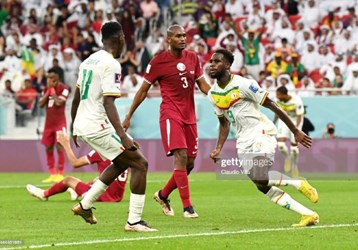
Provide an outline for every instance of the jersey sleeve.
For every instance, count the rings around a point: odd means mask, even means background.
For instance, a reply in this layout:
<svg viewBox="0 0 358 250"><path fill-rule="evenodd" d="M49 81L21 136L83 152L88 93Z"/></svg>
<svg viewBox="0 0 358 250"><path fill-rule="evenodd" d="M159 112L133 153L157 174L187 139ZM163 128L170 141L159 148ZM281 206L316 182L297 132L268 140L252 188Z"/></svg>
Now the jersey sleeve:
<svg viewBox="0 0 358 250"><path fill-rule="evenodd" d="M115 63L109 62L111 63L108 63L104 70L101 85L103 93L103 96L109 96L120 97L121 93L120 92L121 67L119 63Z"/></svg>
<svg viewBox="0 0 358 250"><path fill-rule="evenodd" d="M211 90L209 90L208 95L207 95L210 102L213 105L214 109L214 113L219 117L220 117L224 116L224 110L223 110L216 106L211 94Z"/></svg>
<svg viewBox="0 0 358 250"><path fill-rule="evenodd" d="M268 95L268 92L262 89L255 80L251 79L244 79L240 87L240 97L243 99L247 99L252 101L261 105L264 103Z"/></svg>
<svg viewBox="0 0 358 250"><path fill-rule="evenodd" d="M156 58L152 59L147 66L144 76L144 80L148 83L150 84L155 83L155 81L159 78L159 74L160 70L158 70L158 66L156 62L157 62Z"/></svg>
<svg viewBox="0 0 358 250"><path fill-rule="evenodd" d="M90 164L101 162L103 161L103 160L99 154L94 150L90 151L87 155L87 158Z"/></svg>
<svg viewBox="0 0 358 250"><path fill-rule="evenodd" d="M304 113L304 108L302 100L299 96L295 97L297 98L296 105L296 114L297 116L305 114Z"/></svg>
<svg viewBox="0 0 358 250"><path fill-rule="evenodd" d="M62 87L61 92L59 96L59 98L66 101L68 97L69 93L69 90L63 83Z"/></svg>
<svg viewBox="0 0 358 250"><path fill-rule="evenodd" d="M203 77L204 76L202 67L199 60L198 56L196 56L195 76L195 80L197 80Z"/></svg>

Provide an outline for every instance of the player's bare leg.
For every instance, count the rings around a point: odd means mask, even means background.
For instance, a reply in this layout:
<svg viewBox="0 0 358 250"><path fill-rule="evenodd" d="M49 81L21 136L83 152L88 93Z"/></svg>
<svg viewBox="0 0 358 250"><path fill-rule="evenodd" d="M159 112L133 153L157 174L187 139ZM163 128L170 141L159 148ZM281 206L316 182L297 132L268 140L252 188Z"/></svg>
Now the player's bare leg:
<svg viewBox="0 0 358 250"><path fill-rule="evenodd" d="M128 221L124 229L128 231L145 232L156 231L156 230L148 226L141 218L144 206L146 185L146 178L148 165L147 161L139 149L135 151L130 151L126 150L114 159L113 164L106 168L106 170L101 174L99 178L92 186L82 201L73 208L75 215L77 210L81 212L77 215L81 215L87 223L96 222L96 220L92 213L91 209L95 200L101 195L114 180L130 166L132 170L131 173L130 189L131 187L130 203Z"/></svg>
<svg viewBox="0 0 358 250"><path fill-rule="evenodd" d="M277 143L279 151L280 151L284 158L284 171L285 173L289 173L291 170L291 159L288 150L288 148L285 142L286 140L286 138L277 138L278 143Z"/></svg>
<svg viewBox="0 0 358 250"><path fill-rule="evenodd" d="M307 208L295 200L287 193L280 189L275 186L269 186L270 181L269 178L269 168L271 164L268 164L263 166L253 166L250 171L248 175L250 179L254 182L259 190L263 193L272 201L276 204L289 210L294 211L302 216L301 220L298 224L294 224L291 226L308 226L317 224L319 222L319 218L318 214L311 210ZM255 159L257 163L261 162L268 162L266 157L256 157Z"/></svg>
<svg viewBox="0 0 358 250"><path fill-rule="evenodd" d="M299 150L297 144L292 143L291 146L290 152L291 166L291 176L295 178L299 177L298 163L299 161Z"/></svg>

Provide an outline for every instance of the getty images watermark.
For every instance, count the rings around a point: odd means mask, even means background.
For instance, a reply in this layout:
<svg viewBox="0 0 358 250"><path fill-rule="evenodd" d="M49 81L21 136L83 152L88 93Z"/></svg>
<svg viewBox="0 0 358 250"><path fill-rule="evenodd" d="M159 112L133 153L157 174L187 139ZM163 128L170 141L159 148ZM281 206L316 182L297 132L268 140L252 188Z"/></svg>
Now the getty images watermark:
<svg viewBox="0 0 358 250"><path fill-rule="evenodd" d="M270 167L273 163L269 158L258 155L250 154L246 154L241 157L222 158L217 160L216 165L217 163L216 171L217 179L222 180L229 180L244 179L246 175L250 174L250 170L253 166L262 167L266 166Z"/></svg>
<svg viewBox="0 0 358 250"><path fill-rule="evenodd" d="M0 245L23 245L24 243L24 241L22 240L1 240L0 238Z"/></svg>

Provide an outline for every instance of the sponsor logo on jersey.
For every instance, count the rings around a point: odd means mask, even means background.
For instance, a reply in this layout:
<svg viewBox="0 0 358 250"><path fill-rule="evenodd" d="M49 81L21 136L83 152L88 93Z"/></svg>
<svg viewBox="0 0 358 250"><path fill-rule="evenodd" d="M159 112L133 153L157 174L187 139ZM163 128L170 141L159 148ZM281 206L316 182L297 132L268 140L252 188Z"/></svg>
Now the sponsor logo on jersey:
<svg viewBox="0 0 358 250"><path fill-rule="evenodd" d="M256 93L258 91L258 87L255 87L252 83L249 87L250 90L254 93Z"/></svg>
<svg viewBox="0 0 358 250"><path fill-rule="evenodd" d="M114 75L115 83L120 83L120 79L121 77L120 73L115 73Z"/></svg>
<svg viewBox="0 0 358 250"><path fill-rule="evenodd" d="M178 66L176 66L179 71L183 71L187 68L186 67L183 63L180 62L176 65Z"/></svg>
<svg viewBox="0 0 358 250"><path fill-rule="evenodd" d="M180 77L181 76L187 73L186 71L184 72L179 72Z"/></svg>

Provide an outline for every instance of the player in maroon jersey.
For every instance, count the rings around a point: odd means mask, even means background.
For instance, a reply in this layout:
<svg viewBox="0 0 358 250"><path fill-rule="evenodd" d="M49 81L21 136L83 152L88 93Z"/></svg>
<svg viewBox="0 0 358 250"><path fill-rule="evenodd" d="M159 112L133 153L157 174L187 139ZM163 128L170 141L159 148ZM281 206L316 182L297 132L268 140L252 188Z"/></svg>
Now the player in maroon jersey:
<svg viewBox="0 0 358 250"><path fill-rule="evenodd" d="M52 186L46 190L41 189L29 184L26 187L29 193L40 200L48 200L49 197L57 194L65 192L68 188L72 188L71 194L71 198L75 200L78 196L82 196L90 189L92 182L86 183L75 177L71 176L67 176L62 180ZM79 168L83 166L96 163L98 171L100 175L112 162L108 160L103 160L97 152L93 150L86 155L79 158L75 156L71 148L69 138L65 131L59 131L57 134L57 139L59 143L63 146L66 153L71 163L74 168ZM126 170L111 183L107 189L96 201L109 202L118 202L123 199L127 178L128 171Z"/></svg>
<svg viewBox="0 0 358 250"><path fill-rule="evenodd" d="M39 106L42 108L46 106L46 117L44 129L41 143L46 146L46 152L48 168L51 176L43 181L45 183L53 182L57 182L63 179L65 154L64 156L63 147L56 142L56 131L60 131L63 127L66 128L65 103L69 94L69 90L67 86L59 81L59 74L55 69L51 69L48 71L47 82L47 86L44 90L44 94L39 102ZM54 147L57 144L58 159L57 172L55 166L54 152Z"/></svg>
<svg viewBox="0 0 358 250"><path fill-rule="evenodd" d="M174 170L173 174L165 186L160 190L154 194L154 199L160 204L165 215L173 216L174 212L170 205L168 197L171 192L178 187L179 192L184 209L184 218L195 218L199 216L193 209L190 199L189 184L187 176L194 167L194 161L197 154L198 142L194 101L195 82L201 91L206 94L211 87L206 83L197 55L193 52L185 50L186 46L186 34L184 28L178 25L171 25L167 31L167 40L170 46L169 50L162 53L152 59L147 67L144 77L144 81L141 87L136 94L130 109L123 123L123 127L127 129L129 127L131 118L136 109L146 97L148 91L152 84L158 81L160 85L162 100L160 108L160 126L162 141L164 149L168 156L174 155Z"/></svg>

